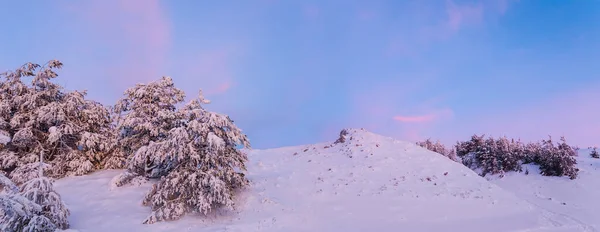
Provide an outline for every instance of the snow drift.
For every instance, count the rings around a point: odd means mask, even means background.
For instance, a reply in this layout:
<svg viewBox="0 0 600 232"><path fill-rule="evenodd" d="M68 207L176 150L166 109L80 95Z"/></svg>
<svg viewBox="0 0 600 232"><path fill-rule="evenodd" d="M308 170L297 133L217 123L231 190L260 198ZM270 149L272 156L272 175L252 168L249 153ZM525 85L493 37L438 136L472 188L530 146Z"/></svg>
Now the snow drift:
<svg viewBox="0 0 600 232"><path fill-rule="evenodd" d="M101 171L88 176L64 178L56 182L56 186L71 212L70 222L72 230L91 231L291 231L496 231L596 231L593 227L565 214L544 208L520 198L521 194L516 195L479 176L468 168L441 155L422 148L412 143L399 141L362 130L349 129L336 142L274 149L249 151L248 176L252 187L240 193L236 201L236 211L215 211L207 216L189 215L178 221L145 225L141 223L151 210L142 206L140 200L151 184L147 183L115 189L109 188L109 180L120 171ZM494 182L511 186L500 181Z"/></svg>

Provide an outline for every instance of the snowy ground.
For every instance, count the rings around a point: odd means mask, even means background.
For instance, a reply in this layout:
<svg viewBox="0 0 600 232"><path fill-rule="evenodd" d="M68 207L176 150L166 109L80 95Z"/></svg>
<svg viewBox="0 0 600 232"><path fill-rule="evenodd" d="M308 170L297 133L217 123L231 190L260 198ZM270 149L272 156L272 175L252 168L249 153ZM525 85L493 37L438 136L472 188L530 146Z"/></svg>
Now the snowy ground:
<svg viewBox="0 0 600 232"><path fill-rule="evenodd" d="M539 207L579 222L595 229L589 231L600 231L600 159L594 159L589 156L590 150L580 150L577 160L580 171L577 179L571 181L567 178L551 177L547 177L539 175L539 169L535 166L528 166L529 176L522 173L509 173L503 178L493 178L490 181L499 186L514 193L519 197Z"/></svg>
<svg viewBox="0 0 600 232"><path fill-rule="evenodd" d="M113 189L109 188L109 180L120 171L101 171L88 176L64 178L56 182L56 186L71 211L70 223L73 230L84 231L327 231L459 231L463 232L478 231L562 231L566 232L595 231L600 227L600 201L596 200L600 190L598 184L600 160L580 157L581 174L577 180L553 177L541 177L531 166L529 176L522 173L509 174L501 179L493 178L489 181L480 177L467 168L438 154L430 152L411 143L398 141L364 131L358 130L351 133L346 142L329 147L332 143L264 150L254 150L249 153L248 175L252 182L252 188L242 193L235 212L223 212L207 217L192 215L175 222L163 222L150 225L140 224L150 212L150 208L141 206L141 200L150 183Z"/></svg>

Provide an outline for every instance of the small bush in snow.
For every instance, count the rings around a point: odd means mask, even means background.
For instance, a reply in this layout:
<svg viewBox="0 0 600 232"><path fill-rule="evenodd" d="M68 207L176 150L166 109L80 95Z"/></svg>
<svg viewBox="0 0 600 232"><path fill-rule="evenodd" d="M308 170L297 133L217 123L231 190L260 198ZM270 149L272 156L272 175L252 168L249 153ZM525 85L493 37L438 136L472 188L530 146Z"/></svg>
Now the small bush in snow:
<svg viewBox="0 0 600 232"><path fill-rule="evenodd" d="M228 116L207 111L201 105L209 102L201 96L178 110L173 106L183 99L183 92L175 88L170 78L164 78L159 81L144 85L138 85L125 93L126 97L120 101L116 108L126 115L119 121L119 128L124 131L120 142L126 152L130 152L128 160L128 170L113 180L114 185L120 186L139 176L150 178L160 178L143 200L143 204L151 207L154 212L143 222L148 224L165 220L175 220L190 212L199 212L205 214L218 207L233 207L234 191L249 184L243 173L247 156L235 147L242 145L249 148L249 143L245 135L236 127Z"/></svg>
<svg viewBox="0 0 600 232"><path fill-rule="evenodd" d="M454 161L458 161L455 150L453 149L448 149L442 144L439 141L433 142L429 139L415 143L419 146L442 155Z"/></svg>
<svg viewBox="0 0 600 232"><path fill-rule="evenodd" d="M53 59L44 66L28 63L14 71L1 74L0 87L0 133L3 137L6 144L0 150L0 170L5 173L19 185L30 179L28 175L31 164L39 161L37 154L46 151L46 158L50 166L46 171L49 176L59 178L68 175L79 175L88 173L103 166L106 156L110 154L113 142L110 138L111 130L110 125L111 121L109 111L99 103L91 101L85 99L86 93L77 91L65 92L61 86L50 81L58 76L55 70L62 67L62 63ZM23 78L31 78L31 84L26 84Z"/></svg>
<svg viewBox="0 0 600 232"><path fill-rule="evenodd" d="M594 147L590 153L590 156L593 158L600 158L600 154L598 152L596 147Z"/></svg>

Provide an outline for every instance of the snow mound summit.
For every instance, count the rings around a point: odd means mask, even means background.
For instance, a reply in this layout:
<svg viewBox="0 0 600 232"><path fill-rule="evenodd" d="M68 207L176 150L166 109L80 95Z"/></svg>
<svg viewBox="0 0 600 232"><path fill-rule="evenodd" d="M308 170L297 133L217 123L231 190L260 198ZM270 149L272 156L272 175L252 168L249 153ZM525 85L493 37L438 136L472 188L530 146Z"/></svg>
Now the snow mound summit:
<svg viewBox="0 0 600 232"><path fill-rule="evenodd" d="M295 147L250 152L249 174L253 184L253 192L243 207L242 218L257 218L249 221L259 221L256 225L266 231L483 231L517 231L521 230L542 231L546 228L555 231L580 231L577 223L537 208L485 180L469 169L439 154L431 152L412 143L395 140L360 129L345 129L340 132L340 136L335 142Z"/></svg>
<svg viewBox="0 0 600 232"><path fill-rule="evenodd" d="M321 231L342 232L365 231L454 231L469 232L490 231L494 232L519 231L595 231L568 217L542 209L523 200L480 177L471 170L441 155L422 148L412 143L395 140L360 129L344 129L336 141L311 145L249 151L248 176L252 186L238 197L235 212L223 213L217 218L190 215L180 221L145 225L141 224L146 208L132 206L131 202L138 202L142 193L132 193L144 187L125 188L112 191L110 199L115 202L129 202L125 204L112 204L100 203L107 197L100 194L112 176L100 173L94 178L96 189L69 191L84 183L67 183L78 179L65 180L60 184L65 201L80 199L84 194L87 201L78 202L78 207L72 207L72 213L81 223L73 222L73 228L88 231L120 231L124 228L137 231L237 231ZM92 204L100 204L111 212L121 212L128 217L128 221L121 221L99 226L91 224L100 220L94 217L102 212L87 213L83 211L93 209L100 210Z"/></svg>

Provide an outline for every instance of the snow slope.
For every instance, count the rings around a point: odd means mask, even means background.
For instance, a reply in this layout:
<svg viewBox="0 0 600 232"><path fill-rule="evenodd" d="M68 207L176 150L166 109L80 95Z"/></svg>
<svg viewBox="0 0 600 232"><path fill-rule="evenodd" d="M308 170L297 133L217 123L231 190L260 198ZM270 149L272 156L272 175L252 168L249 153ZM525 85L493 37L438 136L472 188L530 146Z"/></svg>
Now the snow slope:
<svg viewBox="0 0 600 232"><path fill-rule="evenodd" d="M578 178L574 180L562 177L548 177L540 175L538 167L531 165L527 167L529 174L521 173L508 173L502 178L494 178L490 179L491 182L509 191L513 192L521 198L539 207L570 218L583 224L587 224L597 230L600 229L600 184L600 159L590 158L590 149L583 149L578 152L577 162L580 170Z"/></svg>
<svg viewBox="0 0 600 232"><path fill-rule="evenodd" d="M252 187L239 196L236 212L221 211L207 217L195 215L190 215L179 221L142 225L142 221L150 212L149 208L139 205L150 183L113 189L109 189L109 181L119 171L104 171L81 177L70 177L56 181L56 186L71 211L70 219L73 230L86 231L300 231L330 231L334 232L363 231L530 231L596 231L591 222L599 213L587 212L580 218L544 205L529 196L527 189L520 189L523 177L519 177L488 181L467 168L440 155L426 150L411 143L399 141L360 130L351 130L344 143L331 143L263 150L249 151L248 177L252 180ZM557 177L557 186L567 183ZM501 188L496 184L518 192L513 193Z"/></svg>

